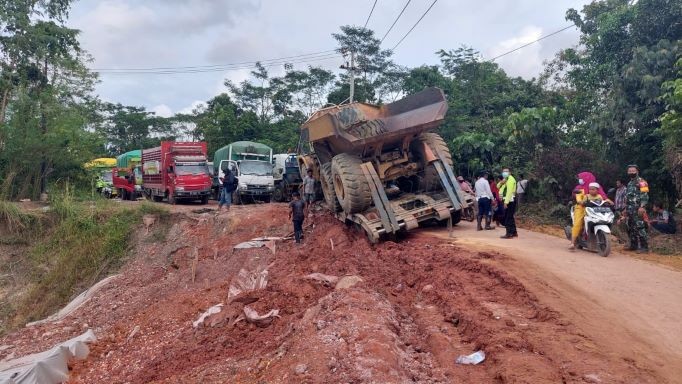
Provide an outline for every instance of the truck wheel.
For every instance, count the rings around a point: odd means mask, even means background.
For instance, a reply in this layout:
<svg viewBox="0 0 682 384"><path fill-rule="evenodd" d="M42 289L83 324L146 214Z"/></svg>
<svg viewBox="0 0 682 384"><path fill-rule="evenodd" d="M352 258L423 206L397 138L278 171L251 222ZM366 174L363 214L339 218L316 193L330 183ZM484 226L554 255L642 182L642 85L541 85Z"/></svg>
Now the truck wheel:
<svg viewBox="0 0 682 384"><path fill-rule="evenodd" d="M326 203L329 209L333 212L338 212L342 210L341 206L338 201L334 187L332 173L332 163L326 163L321 166L320 173L320 181L323 194Z"/></svg>
<svg viewBox="0 0 682 384"><path fill-rule="evenodd" d="M156 195L152 195L152 200L155 202L160 202L164 199L160 196Z"/></svg>
<svg viewBox="0 0 682 384"><path fill-rule="evenodd" d="M457 224L461 221L462 217L462 212L463 211L459 210L455 212L454 212L451 217L452 217L452 224L453 226Z"/></svg>
<svg viewBox="0 0 682 384"><path fill-rule="evenodd" d="M430 132L425 132L412 142L412 152L418 159L422 163L423 175L420 185L420 189L425 190L436 190L441 188L441 184L439 175L433 164L427 164L426 159L426 155L422 143L428 146L437 157L437 151L444 153L446 166L453 167L453 161L449 150L444 140L439 134Z"/></svg>
<svg viewBox="0 0 682 384"><path fill-rule="evenodd" d="M283 202L284 200L284 191L282 186L278 186L274 191L271 199L277 202Z"/></svg>
<svg viewBox="0 0 682 384"><path fill-rule="evenodd" d="M332 175L332 183L337 198L341 206L345 212L351 214L365 211L371 204L372 200L368 182L363 173L361 167L362 163L361 159L352 155L343 153L335 156L332 161L331 167Z"/></svg>

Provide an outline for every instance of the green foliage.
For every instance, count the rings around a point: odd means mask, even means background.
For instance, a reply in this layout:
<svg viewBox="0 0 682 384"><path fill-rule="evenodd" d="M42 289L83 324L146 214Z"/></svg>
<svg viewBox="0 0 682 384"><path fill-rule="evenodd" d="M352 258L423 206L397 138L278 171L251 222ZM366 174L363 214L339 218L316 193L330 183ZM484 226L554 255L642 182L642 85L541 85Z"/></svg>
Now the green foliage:
<svg viewBox="0 0 682 384"><path fill-rule="evenodd" d="M153 214L163 218L169 215L167 211L151 204L141 204L138 208L123 207L106 200L78 203L66 197L52 202L54 220L53 227L29 250L29 257L20 259L18 268L26 275L22 277L28 286L11 308L6 308L1 315L12 320L6 322L12 327L21 326L26 322L40 319L58 310L77 294L107 275L117 270L127 258L132 231L138 229L143 214Z"/></svg>

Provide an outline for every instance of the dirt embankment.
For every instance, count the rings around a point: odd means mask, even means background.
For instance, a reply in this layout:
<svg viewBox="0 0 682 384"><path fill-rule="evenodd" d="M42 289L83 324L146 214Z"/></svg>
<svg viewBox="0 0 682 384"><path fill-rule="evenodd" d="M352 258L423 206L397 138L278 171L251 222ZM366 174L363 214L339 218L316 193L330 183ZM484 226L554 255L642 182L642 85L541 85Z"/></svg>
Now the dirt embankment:
<svg viewBox="0 0 682 384"><path fill-rule="evenodd" d="M422 238L371 247L365 239L320 212L313 219L302 247L288 242L278 243L274 255L268 248L232 251L234 244L259 236L283 236L291 231L284 205L237 206L231 213L214 218L213 214L188 214L170 229L165 242L152 242L142 235L135 249L136 257L114 281L77 312L61 322L22 329L0 340L0 344L13 346L0 353L0 359L11 352L20 355L41 350L90 326L99 337L88 359L73 366L71 383L217 383L221 382L268 383L375 382L379 383L432 382L472 382L659 383L663 380L637 362L613 358L558 313L544 305L513 277L481 260L505 257L497 253L469 252L439 240ZM228 301L228 291L240 270L267 271L268 284L264 289L240 294ZM315 272L333 276L357 275L363 280L346 290L303 277ZM277 308L280 316L264 327L238 319L245 305L261 314ZM203 311L220 302L225 304L220 315L196 329L191 324ZM455 357L483 349L488 358L478 366L456 365Z"/></svg>

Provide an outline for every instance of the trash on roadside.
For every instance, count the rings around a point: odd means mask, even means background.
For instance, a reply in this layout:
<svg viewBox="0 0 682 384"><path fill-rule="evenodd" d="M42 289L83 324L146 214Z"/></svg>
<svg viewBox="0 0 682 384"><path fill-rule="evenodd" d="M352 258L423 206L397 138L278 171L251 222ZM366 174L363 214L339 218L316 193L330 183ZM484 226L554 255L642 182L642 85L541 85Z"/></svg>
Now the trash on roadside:
<svg viewBox="0 0 682 384"><path fill-rule="evenodd" d="M221 303L211 307L206 311L200 315L198 319L192 323L193 327L193 328L197 328L201 325L203 325L205 320L210 316L221 312L224 305L225 304Z"/></svg>
<svg viewBox="0 0 682 384"><path fill-rule="evenodd" d="M251 270L243 268L238 272L237 277L233 279L228 289L228 301L231 301L231 299L238 296L244 292L254 291L256 290L263 289L267 286L268 280L268 271L266 266L249 271Z"/></svg>
<svg viewBox="0 0 682 384"><path fill-rule="evenodd" d="M315 272L317 273L312 273L303 277L305 279L317 281L321 283L326 286L330 286L334 285L338 282L339 278L336 276L319 273Z"/></svg>
<svg viewBox="0 0 682 384"><path fill-rule="evenodd" d="M457 358L455 362L458 364L469 365L476 365L484 361L486 356L484 351L478 351L469 355L461 355Z"/></svg>
<svg viewBox="0 0 682 384"><path fill-rule="evenodd" d="M256 325L259 327L266 327L272 322L275 317L279 317L279 309L274 309L263 315L259 315L257 311L247 306L246 305L243 309L244 314L247 321Z"/></svg>

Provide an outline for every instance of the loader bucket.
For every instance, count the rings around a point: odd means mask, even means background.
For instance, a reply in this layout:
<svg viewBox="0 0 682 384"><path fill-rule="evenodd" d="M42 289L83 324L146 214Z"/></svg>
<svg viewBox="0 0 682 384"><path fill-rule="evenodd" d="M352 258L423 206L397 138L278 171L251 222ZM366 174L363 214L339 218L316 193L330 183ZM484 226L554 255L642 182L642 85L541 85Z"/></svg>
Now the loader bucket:
<svg viewBox="0 0 682 384"><path fill-rule="evenodd" d="M443 121L447 108L447 103L442 90L435 88L430 88L390 104L379 106L363 103L355 103L327 108L321 110L312 115L302 127L311 142L325 141L333 153L362 153L367 146L388 145L399 143L407 136L415 137L423 132L436 127Z"/></svg>

